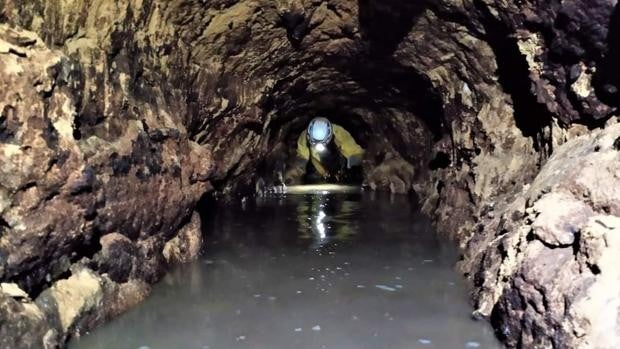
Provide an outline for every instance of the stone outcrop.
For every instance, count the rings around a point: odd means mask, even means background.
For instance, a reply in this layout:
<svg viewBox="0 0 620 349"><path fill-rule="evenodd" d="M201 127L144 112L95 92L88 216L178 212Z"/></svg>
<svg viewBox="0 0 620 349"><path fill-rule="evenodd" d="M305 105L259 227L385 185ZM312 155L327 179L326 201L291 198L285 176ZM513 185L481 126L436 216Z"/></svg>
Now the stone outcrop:
<svg viewBox="0 0 620 349"><path fill-rule="evenodd" d="M93 135L79 135L79 106L83 84L80 63L70 59L61 52L51 50L33 33L0 25L0 151L2 162L0 173L0 279L16 283L33 299L50 298L58 306L61 325L48 334L50 343L63 343L69 331L75 334L84 314L99 311L105 307L125 309L137 301L122 301L131 298L143 298L148 291L147 283L155 282L162 274L167 263L164 257L164 247L167 242L176 238L180 228L190 220L195 203L211 187L207 179L212 164L208 151L188 139L180 121L176 125L162 109L136 108L141 115L139 119L127 119L115 138ZM24 316L34 328L44 328L47 305L41 310L31 303L12 305L13 300L6 300L7 307L25 307ZM106 279L110 289L133 291L134 295L106 298L101 279ZM69 271L71 266L85 265L97 271L89 279ZM24 341L23 347L42 347L33 339ZM87 321L94 325L107 317L100 314ZM116 98L113 89L99 98ZM39 293L51 285L52 294Z"/></svg>
<svg viewBox="0 0 620 349"><path fill-rule="evenodd" d="M5 340L7 346L30 333L26 346L54 345L118 313L145 296L149 285L159 279L168 263L188 261L197 255L201 241L195 207L201 196L210 191L229 192L252 187L259 176L268 177L285 166L297 137L312 117L321 114L346 127L366 150L366 181L371 187L397 192L414 190L441 233L457 241L464 253L460 267L470 278L478 316L490 318L507 345L527 347L613 347L616 339L599 322L618 330L618 326L586 308L620 298L608 292L617 277L607 267L615 258L614 248L601 248L601 240L613 246L618 196L617 151L620 147L613 119L620 101L618 8L615 0L518 1L278 0L149 0L5 0L0 4L0 282L19 286L29 298L0 295L2 319L21 317L27 325Z"/></svg>
<svg viewBox="0 0 620 349"><path fill-rule="evenodd" d="M391 154L387 154L386 158L377 166L370 166L366 169L367 185L372 191L379 190L388 191L392 193L405 194L409 193L412 189L415 176L415 168L408 162L400 158L393 158Z"/></svg>
<svg viewBox="0 0 620 349"><path fill-rule="evenodd" d="M610 348L619 347L620 273L617 267L620 257L618 248L620 227L620 152L614 145L620 137L620 123L575 139L557 148L532 183L527 185L494 215L487 215L480 220L480 230L470 241L468 264L460 266L466 270L473 270L474 297L478 307L475 314L490 317L509 346L534 347Z"/></svg>
<svg viewBox="0 0 620 349"><path fill-rule="evenodd" d="M0 347L5 348L52 348L59 345L58 340L54 338L58 335L49 327L48 320L40 309L30 301L25 302L21 302L0 291Z"/></svg>

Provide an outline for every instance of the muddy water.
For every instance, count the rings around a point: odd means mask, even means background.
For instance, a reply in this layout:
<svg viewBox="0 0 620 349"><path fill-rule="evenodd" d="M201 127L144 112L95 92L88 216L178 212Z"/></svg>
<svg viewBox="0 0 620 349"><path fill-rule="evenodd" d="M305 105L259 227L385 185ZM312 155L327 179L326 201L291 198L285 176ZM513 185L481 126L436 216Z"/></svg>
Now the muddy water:
<svg viewBox="0 0 620 349"><path fill-rule="evenodd" d="M278 349L332 348L337 349L462 348L500 348L488 324L471 320L465 290L459 277L452 269L456 256L452 249L437 240L427 219L418 213L406 197L375 196L367 194L294 195L264 199L252 199L212 210L207 228L209 242L202 260L173 270L154 289L147 301L113 322L70 344L71 349L125 348L158 349L229 349L233 348Z"/></svg>

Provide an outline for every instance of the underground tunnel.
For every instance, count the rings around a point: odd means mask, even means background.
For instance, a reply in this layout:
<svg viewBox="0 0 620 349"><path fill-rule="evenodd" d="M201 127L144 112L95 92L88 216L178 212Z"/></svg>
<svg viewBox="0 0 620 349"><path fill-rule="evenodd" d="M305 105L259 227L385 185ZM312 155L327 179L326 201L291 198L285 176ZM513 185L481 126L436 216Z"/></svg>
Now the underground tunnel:
<svg viewBox="0 0 620 349"><path fill-rule="evenodd" d="M620 346L620 154L620 126L618 122L618 8L616 0L514 1L468 0L386 1L366 0L0 0L0 348L291 348L615 348ZM311 147L324 141L336 161L313 158ZM343 150L341 134L360 149L354 153ZM311 131L317 117L328 121L325 130ZM324 164L324 173L309 177Z"/></svg>

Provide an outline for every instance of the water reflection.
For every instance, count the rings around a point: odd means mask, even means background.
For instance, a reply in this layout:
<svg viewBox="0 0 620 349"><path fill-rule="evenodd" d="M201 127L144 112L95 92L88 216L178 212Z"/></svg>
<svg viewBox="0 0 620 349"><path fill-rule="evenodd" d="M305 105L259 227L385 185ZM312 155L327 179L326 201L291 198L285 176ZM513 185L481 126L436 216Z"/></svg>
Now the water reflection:
<svg viewBox="0 0 620 349"><path fill-rule="evenodd" d="M358 222L354 217L355 212L359 211L360 204L359 200L355 200L360 195L351 195L348 197L334 197L326 195L307 195L297 202L296 214L298 223L298 228L299 238L304 239L309 239L313 241L311 248L318 248L331 241L335 241L339 240L344 241L349 240L354 236L358 226Z"/></svg>

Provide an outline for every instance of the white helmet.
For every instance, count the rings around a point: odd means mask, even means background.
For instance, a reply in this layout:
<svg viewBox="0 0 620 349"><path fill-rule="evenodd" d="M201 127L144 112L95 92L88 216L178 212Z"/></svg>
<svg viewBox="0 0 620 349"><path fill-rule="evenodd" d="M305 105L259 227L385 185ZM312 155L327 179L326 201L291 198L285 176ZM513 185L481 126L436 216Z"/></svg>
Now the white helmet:
<svg viewBox="0 0 620 349"><path fill-rule="evenodd" d="M312 146L319 144L325 145L329 143L333 136L333 129L332 125L328 119L321 117L317 117L312 120L309 125L307 131L307 136L309 144Z"/></svg>

